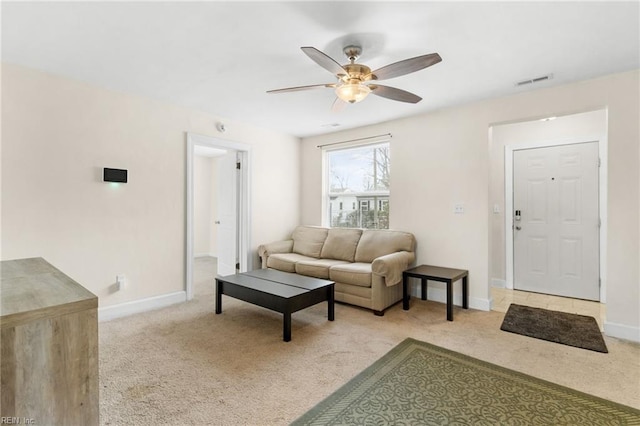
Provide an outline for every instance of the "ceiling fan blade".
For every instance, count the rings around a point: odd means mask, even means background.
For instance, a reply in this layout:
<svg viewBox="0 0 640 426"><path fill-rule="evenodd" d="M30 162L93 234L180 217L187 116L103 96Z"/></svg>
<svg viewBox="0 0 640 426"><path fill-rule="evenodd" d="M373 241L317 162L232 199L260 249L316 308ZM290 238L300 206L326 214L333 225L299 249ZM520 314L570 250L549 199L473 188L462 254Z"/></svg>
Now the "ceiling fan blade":
<svg viewBox="0 0 640 426"><path fill-rule="evenodd" d="M403 102L412 103L416 103L421 102L422 98L412 93L396 88L387 86L377 85L369 85L369 87L372 91L373 94L389 99Z"/></svg>
<svg viewBox="0 0 640 426"><path fill-rule="evenodd" d="M371 73L374 77L374 79L381 80L389 79L415 72L435 64L442 60L438 53L432 53L396 62L383 67L376 70Z"/></svg>
<svg viewBox="0 0 640 426"><path fill-rule="evenodd" d="M336 97L336 98L332 105L331 111L335 113L338 113L342 111L347 106L347 102L344 101L338 97Z"/></svg>
<svg viewBox="0 0 640 426"><path fill-rule="evenodd" d="M301 47L301 50L310 58L319 65L337 76L342 77L348 75L347 71L337 62L333 59L324 53L317 49L313 47Z"/></svg>
<svg viewBox="0 0 640 426"><path fill-rule="evenodd" d="M325 84L321 84L301 86L285 88L280 89L268 90L267 93L277 93L290 92L307 90L319 88L335 88L337 84L333 83L329 83Z"/></svg>

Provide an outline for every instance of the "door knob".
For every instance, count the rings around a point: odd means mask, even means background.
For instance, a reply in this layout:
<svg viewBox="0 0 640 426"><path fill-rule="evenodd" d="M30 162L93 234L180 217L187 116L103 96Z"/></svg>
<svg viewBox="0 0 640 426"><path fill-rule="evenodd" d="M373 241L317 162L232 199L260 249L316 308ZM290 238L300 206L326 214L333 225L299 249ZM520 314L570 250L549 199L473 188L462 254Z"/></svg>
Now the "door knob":
<svg viewBox="0 0 640 426"><path fill-rule="evenodd" d="M216 224L220 224L222 222L218 221L213 222Z"/></svg>
<svg viewBox="0 0 640 426"><path fill-rule="evenodd" d="M521 230L521 226L515 226L516 231L517 230Z"/></svg>

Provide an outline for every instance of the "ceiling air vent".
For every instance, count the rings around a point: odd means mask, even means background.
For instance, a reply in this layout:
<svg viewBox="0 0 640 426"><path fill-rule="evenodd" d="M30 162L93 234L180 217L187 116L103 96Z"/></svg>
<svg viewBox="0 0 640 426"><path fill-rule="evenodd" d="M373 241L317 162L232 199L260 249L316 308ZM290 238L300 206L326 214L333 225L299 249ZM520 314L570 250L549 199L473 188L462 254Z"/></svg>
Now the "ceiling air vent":
<svg viewBox="0 0 640 426"><path fill-rule="evenodd" d="M549 74L549 75L542 76L531 79L524 80L516 83L515 85L518 86L522 86L552 79L553 78L553 74Z"/></svg>

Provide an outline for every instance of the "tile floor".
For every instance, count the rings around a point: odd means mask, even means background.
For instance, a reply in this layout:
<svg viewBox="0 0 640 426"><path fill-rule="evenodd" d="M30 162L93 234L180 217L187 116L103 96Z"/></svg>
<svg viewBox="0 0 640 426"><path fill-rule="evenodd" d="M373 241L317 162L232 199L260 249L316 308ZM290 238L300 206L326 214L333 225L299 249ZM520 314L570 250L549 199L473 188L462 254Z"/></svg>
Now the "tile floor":
<svg viewBox="0 0 640 426"><path fill-rule="evenodd" d="M506 312L510 304L513 303L534 307L584 315L591 316L595 318L602 331L606 312L606 305L596 302L542 294L508 289L503 288L491 287L491 295L493 299L492 310L502 312Z"/></svg>

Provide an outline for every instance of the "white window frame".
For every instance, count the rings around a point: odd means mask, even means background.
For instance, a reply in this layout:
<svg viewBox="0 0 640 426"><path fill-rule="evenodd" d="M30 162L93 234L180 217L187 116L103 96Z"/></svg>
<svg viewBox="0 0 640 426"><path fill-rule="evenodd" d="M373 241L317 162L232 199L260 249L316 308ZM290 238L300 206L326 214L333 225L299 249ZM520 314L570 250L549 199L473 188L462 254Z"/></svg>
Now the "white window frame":
<svg viewBox="0 0 640 426"><path fill-rule="evenodd" d="M356 148L372 147L380 145L387 144L389 148L389 154L392 158L391 147L391 135L387 134L373 142L363 143L349 143L331 144L326 146L322 146L322 159L323 178L322 183L322 226L327 227L331 227L331 219L330 198L333 194L329 194L329 164L328 157L331 152L340 151ZM361 202L353 202L357 209L354 207L353 211L361 211ZM391 191L389 187L388 197L389 211L390 213L390 199Z"/></svg>

